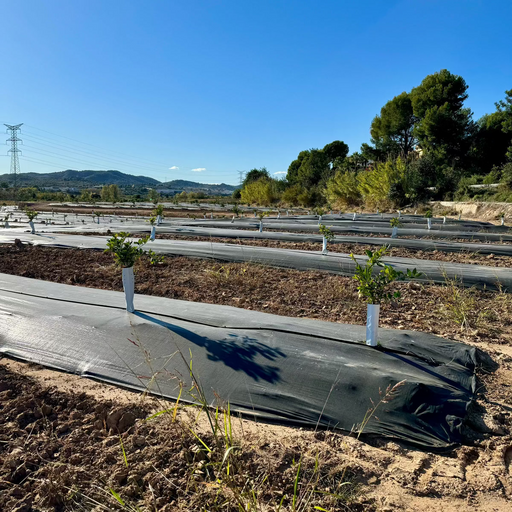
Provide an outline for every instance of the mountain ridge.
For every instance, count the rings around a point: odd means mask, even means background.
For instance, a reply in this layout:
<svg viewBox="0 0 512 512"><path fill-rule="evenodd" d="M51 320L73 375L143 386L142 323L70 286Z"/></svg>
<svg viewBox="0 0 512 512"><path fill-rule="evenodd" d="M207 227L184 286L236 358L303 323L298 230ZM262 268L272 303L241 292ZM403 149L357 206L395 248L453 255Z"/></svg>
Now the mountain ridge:
<svg viewBox="0 0 512 512"><path fill-rule="evenodd" d="M63 187L80 189L115 184L121 187L138 186L156 188L161 190L186 191L201 191L228 194L232 193L237 187L223 183L219 184L204 184L180 179L164 182L146 176L129 174L114 170L68 170L46 173L37 173L31 172L18 174L18 182L20 186L53 187ZM1 174L0 181L10 183L10 174Z"/></svg>

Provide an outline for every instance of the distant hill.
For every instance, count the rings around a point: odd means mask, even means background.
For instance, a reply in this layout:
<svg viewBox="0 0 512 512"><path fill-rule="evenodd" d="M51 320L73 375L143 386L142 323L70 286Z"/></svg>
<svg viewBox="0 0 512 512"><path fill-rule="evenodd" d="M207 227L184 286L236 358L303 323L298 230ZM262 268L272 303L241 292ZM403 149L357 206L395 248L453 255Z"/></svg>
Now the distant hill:
<svg viewBox="0 0 512 512"><path fill-rule="evenodd" d="M68 187L83 188L95 186L114 184L124 187L134 185L154 187L160 183L159 181L149 177L143 176L135 176L114 170L99 171L85 170L80 171L74 170L64 170L66 171L47 173L19 173L18 179L21 186L54 187ZM0 182L9 182L9 174L4 174L0 176Z"/></svg>
<svg viewBox="0 0 512 512"><path fill-rule="evenodd" d="M204 184L183 180L174 180L168 182L160 183L157 187L158 190L166 190L192 192L204 192L210 194L227 195L231 195L238 187L222 183L223 184Z"/></svg>
<svg viewBox="0 0 512 512"><path fill-rule="evenodd" d="M22 173L18 175L19 185L23 187L31 186L48 188L53 187L62 189L73 188L77 189L114 184L124 187L138 186L156 188L164 193L177 192L202 192L212 195L231 195L237 187L225 184L204 184L183 180L175 180L163 183L150 177L129 175L116 170L95 171L91 170L67 170L59 172L43 173ZM0 178L0 182L10 182L10 174L2 174Z"/></svg>

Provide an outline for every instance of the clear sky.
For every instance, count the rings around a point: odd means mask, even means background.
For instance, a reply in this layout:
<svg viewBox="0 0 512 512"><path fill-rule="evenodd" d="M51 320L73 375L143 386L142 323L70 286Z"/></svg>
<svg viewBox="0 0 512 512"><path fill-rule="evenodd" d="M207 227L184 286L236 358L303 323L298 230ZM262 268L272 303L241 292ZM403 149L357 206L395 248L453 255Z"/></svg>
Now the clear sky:
<svg viewBox="0 0 512 512"><path fill-rule="evenodd" d="M19 136L24 142L20 163L22 172L48 172L67 169L117 169L124 172L147 175L160 180L183 179L213 183L238 183L238 172L264 166L273 174L284 172L300 150L319 147L339 138L357 152L362 142L368 142L370 121L390 98L417 85L427 75L444 68L464 77L469 86L468 104L476 118L494 110L494 102L503 98L505 90L512 88L512 0L42 0L2 1L2 26L0 37L2 50L2 123L25 123ZM0 173L9 172L9 157L1 156Z"/></svg>

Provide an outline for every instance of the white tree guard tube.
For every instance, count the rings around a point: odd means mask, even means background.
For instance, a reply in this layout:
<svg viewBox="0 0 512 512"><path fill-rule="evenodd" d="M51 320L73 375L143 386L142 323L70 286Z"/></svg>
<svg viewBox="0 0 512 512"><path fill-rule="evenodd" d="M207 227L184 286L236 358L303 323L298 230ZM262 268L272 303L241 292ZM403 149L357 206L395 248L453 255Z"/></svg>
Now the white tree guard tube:
<svg viewBox="0 0 512 512"><path fill-rule="evenodd" d="M259 226L259 231L260 233L263 232L263 224L261 220Z"/></svg>
<svg viewBox="0 0 512 512"><path fill-rule="evenodd" d="M10 226L9 227L9 222L7 221L5 221L4 228L8 229Z"/></svg>
<svg viewBox="0 0 512 512"><path fill-rule="evenodd" d="M258 217L257 216L257 212L255 210L254 214L254 218Z"/></svg>
<svg viewBox="0 0 512 512"><path fill-rule="evenodd" d="M443 224L446 224L446 216L443 216Z"/></svg>
<svg viewBox="0 0 512 512"><path fill-rule="evenodd" d="M427 218L427 226L428 230L431 230L431 218Z"/></svg>
<svg viewBox="0 0 512 512"><path fill-rule="evenodd" d="M29 221L29 225L31 229L31 234L35 234L35 227L33 221Z"/></svg>
<svg viewBox="0 0 512 512"><path fill-rule="evenodd" d="M402 211L398 210L398 217L400 220L401 216L401 212Z"/></svg>
<svg viewBox="0 0 512 512"><path fill-rule="evenodd" d="M322 252L323 254L327 254L328 250L327 249L327 240L325 236L323 236L323 241Z"/></svg>
<svg viewBox="0 0 512 512"><path fill-rule="evenodd" d="M461 219L461 212L458 217L459 222Z"/></svg>
<svg viewBox="0 0 512 512"><path fill-rule="evenodd" d="M213 219L213 211L210 215L210 219Z"/></svg>
<svg viewBox="0 0 512 512"><path fill-rule="evenodd" d="M369 346L377 346L378 342L378 331L380 308L380 304L367 304L367 312L366 335L366 344Z"/></svg>
<svg viewBox="0 0 512 512"><path fill-rule="evenodd" d="M162 222L161 217L159 214L157 217L157 225L158 227L161 223Z"/></svg>
<svg viewBox="0 0 512 512"><path fill-rule="evenodd" d="M399 227L394 226L392 229L392 233L391 238L397 238L398 228Z"/></svg>
<svg viewBox="0 0 512 512"><path fill-rule="evenodd" d="M155 240L156 231L156 227L154 226L152 226L150 237L150 240L153 241Z"/></svg>
<svg viewBox="0 0 512 512"><path fill-rule="evenodd" d="M322 220L322 215L319 215L319 220L318 218L319 222L319 224Z"/></svg>
<svg viewBox="0 0 512 512"><path fill-rule="evenodd" d="M234 214L231 221L231 223L234 223L235 219L235 218Z"/></svg>
<svg viewBox="0 0 512 512"><path fill-rule="evenodd" d="M353 221L357 220L356 219L357 214L354 212L353 215Z"/></svg>
<svg viewBox="0 0 512 512"><path fill-rule="evenodd" d="M287 209L286 214L288 216L289 216L289 212Z"/></svg>
<svg viewBox="0 0 512 512"><path fill-rule="evenodd" d="M135 311L133 302L134 298L134 278L133 267L122 268L122 276L123 288L125 293L126 305L126 310L131 313Z"/></svg>
<svg viewBox="0 0 512 512"><path fill-rule="evenodd" d="M279 220L281 217L281 215L279 211L277 217Z"/></svg>
<svg viewBox="0 0 512 512"><path fill-rule="evenodd" d="M501 226L504 226L505 225L504 218L505 217L501 217Z"/></svg>

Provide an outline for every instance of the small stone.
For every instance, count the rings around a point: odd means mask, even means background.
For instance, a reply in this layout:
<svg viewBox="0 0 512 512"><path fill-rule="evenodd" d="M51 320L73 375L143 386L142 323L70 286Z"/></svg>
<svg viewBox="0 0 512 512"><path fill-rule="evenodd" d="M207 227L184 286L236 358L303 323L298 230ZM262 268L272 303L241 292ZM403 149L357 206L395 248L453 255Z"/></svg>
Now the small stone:
<svg viewBox="0 0 512 512"><path fill-rule="evenodd" d="M126 482L128 475L128 469L124 468L114 473L113 477L115 481L118 485L122 485Z"/></svg>
<svg viewBox="0 0 512 512"><path fill-rule="evenodd" d="M65 423L60 425L55 429L56 434L59 435L63 434L69 431L69 424Z"/></svg>
<svg viewBox="0 0 512 512"><path fill-rule="evenodd" d="M136 420L136 417L132 412L128 411L123 414L119 420L118 425L118 430L122 432L128 429L132 426L133 426Z"/></svg>
<svg viewBox="0 0 512 512"><path fill-rule="evenodd" d="M52 414L53 410L53 409L50 405L46 404L43 404L40 409L42 414L47 417L48 416Z"/></svg>
<svg viewBox="0 0 512 512"><path fill-rule="evenodd" d="M146 442L146 440L144 436L139 435L134 437L134 445L140 447L144 446Z"/></svg>

